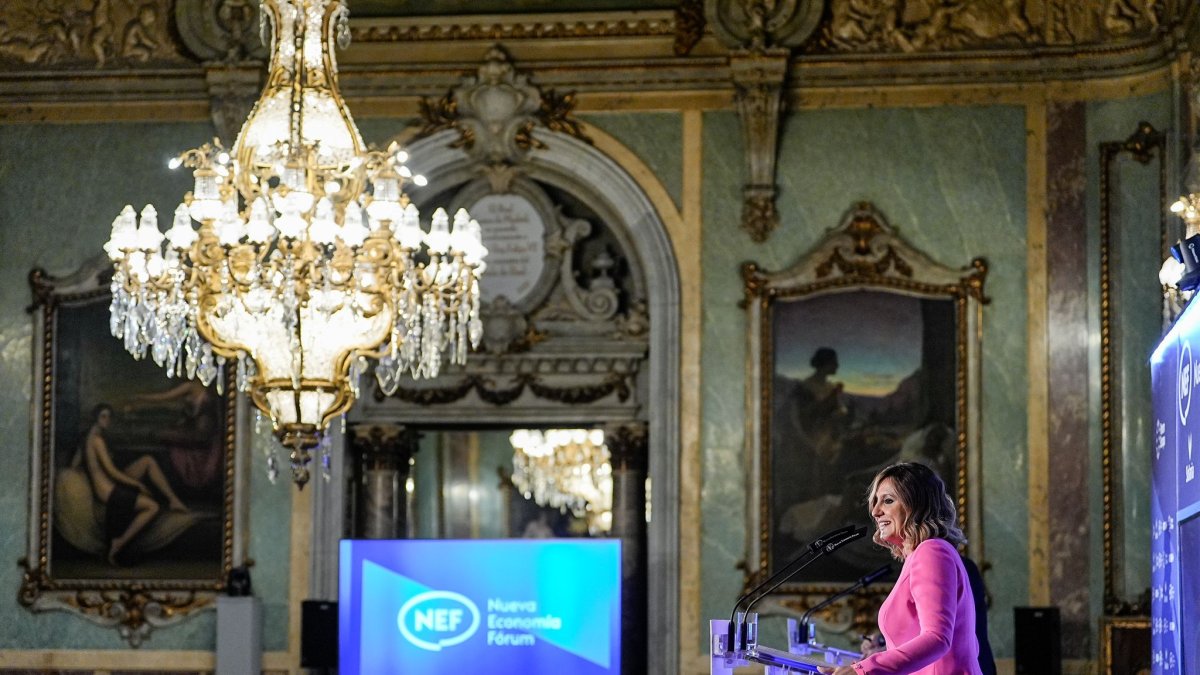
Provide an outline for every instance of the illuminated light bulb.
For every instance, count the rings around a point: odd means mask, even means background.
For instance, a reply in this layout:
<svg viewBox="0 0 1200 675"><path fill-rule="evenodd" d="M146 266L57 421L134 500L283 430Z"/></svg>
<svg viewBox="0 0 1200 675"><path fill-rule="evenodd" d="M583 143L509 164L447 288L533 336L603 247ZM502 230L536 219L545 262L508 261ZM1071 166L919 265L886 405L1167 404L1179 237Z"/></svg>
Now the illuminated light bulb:
<svg viewBox="0 0 1200 675"><path fill-rule="evenodd" d="M421 174L417 174L412 177L412 182L416 185L422 187L427 186L428 182L425 176Z"/></svg>

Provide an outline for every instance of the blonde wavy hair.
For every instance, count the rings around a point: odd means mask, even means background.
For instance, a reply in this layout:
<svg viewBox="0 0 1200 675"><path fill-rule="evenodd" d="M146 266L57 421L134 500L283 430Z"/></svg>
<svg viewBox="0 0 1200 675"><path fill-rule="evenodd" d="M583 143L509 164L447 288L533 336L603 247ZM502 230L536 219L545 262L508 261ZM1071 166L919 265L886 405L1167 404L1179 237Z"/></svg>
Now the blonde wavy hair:
<svg viewBox="0 0 1200 675"><path fill-rule="evenodd" d="M903 533L904 542L910 544L913 549L927 539L942 538L957 547L966 543L966 538L957 523L957 516L954 501L947 492L944 482L932 469L920 463L898 463L887 467L878 473L873 480L867 494L869 513L873 513L876 505L876 491L882 481L890 478L895 486L897 497L904 508L904 519L897 529ZM875 543L889 549L895 558L902 559L903 546L897 546L881 540L877 527L872 537Z"/></svg>

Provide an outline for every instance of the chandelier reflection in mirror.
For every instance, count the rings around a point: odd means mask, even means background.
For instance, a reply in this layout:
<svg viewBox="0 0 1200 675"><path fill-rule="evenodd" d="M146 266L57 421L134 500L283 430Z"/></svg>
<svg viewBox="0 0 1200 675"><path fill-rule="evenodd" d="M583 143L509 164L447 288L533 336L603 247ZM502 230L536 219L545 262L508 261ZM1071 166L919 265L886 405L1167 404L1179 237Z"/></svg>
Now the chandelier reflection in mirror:
<svg viewBox="0 0 1200 675"><path fill-rule="evenodd" d="M610 532L612 519L612 495L613 485L610 453L604 441L604 432L599 429L556 429L544 430L516 429L509 437L514 450L512 481L525 497L542 506L568 511L587 522L589 533L595 535Z"/></svg>
<svg viewBox="0 0 1200 675"><path fill-rule="evenodd" d="M302 487L308 479L310 454L330 422L353 404L368 356L377 359L376 376L385 393L393 392L402 376L436 377L444 357L460 365L481 337L478 284L485 254L478 223L461 209L452 218L438 208L426 230L404 191L405 183L425 184L404 165L408 158L395 144L383 151L366 148L339 92L332 42L348 43L348 12L339 0L262 0L261 12L272 33L271 58L264 89L229 153L217 141L183 153L169 165L191 167L196 185L175 210L171 227L161 234L153 206L145 206L138 218L128 205L115 220L106 250L113 262L111 330L137 358L149 355L171 375L221 383L224 365L235 361L236 383L270 419L281 442L289 449L293 480Z"/></svg>

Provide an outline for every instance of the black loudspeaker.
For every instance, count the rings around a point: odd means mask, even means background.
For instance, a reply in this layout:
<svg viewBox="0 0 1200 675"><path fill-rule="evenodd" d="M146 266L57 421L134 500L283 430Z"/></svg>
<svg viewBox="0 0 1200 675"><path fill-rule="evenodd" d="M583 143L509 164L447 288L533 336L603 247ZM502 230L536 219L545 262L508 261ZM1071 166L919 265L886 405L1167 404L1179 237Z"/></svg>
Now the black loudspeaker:
<svg viewBox="0 0 1200 675"><path fill-rule="evenodd" d="M1015 649L1015 672L1019 675L1062 675L1060 611L1057 607L1014 607Z"/></svg>
<svg viewBox="0 0 1200 675"><path fill-rule="evenodd" d="M301 604L302 613L301 622L300 666L307 668L336 668L338 664L338 607L336 601L304 600Z"/></svg>

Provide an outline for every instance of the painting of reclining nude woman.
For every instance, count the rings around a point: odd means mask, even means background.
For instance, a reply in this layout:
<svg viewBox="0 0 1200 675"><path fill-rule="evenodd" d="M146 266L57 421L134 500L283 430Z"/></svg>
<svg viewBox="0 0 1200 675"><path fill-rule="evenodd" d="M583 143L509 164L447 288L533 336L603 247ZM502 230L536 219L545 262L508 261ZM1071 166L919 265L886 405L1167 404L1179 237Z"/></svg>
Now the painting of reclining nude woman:
<svg viewBox="0 0 1200 675"><path fill-rule="evenodd" d="M226 397L193 380L171 379L148 358L136 361L108 331L108 298L97 301L76 304L58 303L52 334L53 362L50 449L48 493L43 501L50 512L49 574L55 579L220 580L224 573L224 532L230 521L226 509L226 470L232 460L232 437Z"/></svg>
<svg viewBox="0 0 1200 675"><path fill-rule="evenodd" d="M803 546L824 532L845 524L865 524L868 519L864 492L877 470L899 461L922 461L953 482L958 466L955 383L955 303L950 299L916 297L894 292L867 289L814 295L776 302L773 309L773 373L770 416L771 449L770 506L772 569L789 561ZM823 559L805 570L799 581L819 583L848 583L889 561L888 553L875 546L858 546L854 554Z"/></svg>

